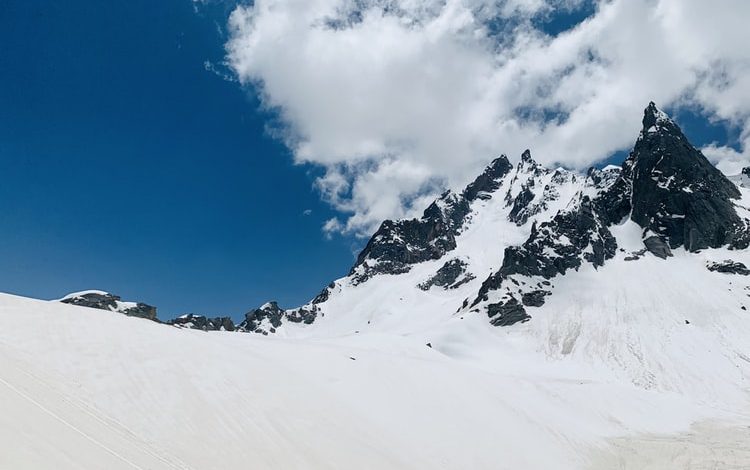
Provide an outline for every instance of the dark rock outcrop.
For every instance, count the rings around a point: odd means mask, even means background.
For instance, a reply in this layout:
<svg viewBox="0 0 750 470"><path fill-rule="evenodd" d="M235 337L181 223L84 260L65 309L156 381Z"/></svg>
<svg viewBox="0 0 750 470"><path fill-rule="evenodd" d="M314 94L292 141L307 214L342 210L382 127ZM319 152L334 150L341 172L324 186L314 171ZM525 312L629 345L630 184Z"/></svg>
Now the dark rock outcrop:
<svg viewBox="0 0 750 470"><path fill-rule="evenodd" d="M378 274L399 274L408 272L413 264L440 258L456 246L454 236L449 229L437 205L433 203L425 212L423 218L399 221L385 221L360 254L354 269L350 272L354 277L356 283L364 282L372 276ZM356 269L359 267L363 268L361 272Z"/></svg>
<svg viewBox="0 0 750 470"><path fill-rule="evenodd" d="M502 155L496 159L486 168L482 174L466 187L462 194L463 198L470 202L479 199L487 198L490 194L499 188L503 177L507 175L513 168L506 156Z"/></svg>
<svg viewBox="0 0 750 470"><path fill-rule="evenodd" d="M535 198L535 194L530 190L528 186L524 185L520 193L516 197L513 202L513 206L509 215L509 220L520 226L525 224L528 221L529 213L527 209L530 203Z"/></svg>
<svg viewBox="0 0 750 470"><path fill-rule="evenodd" d="M491 324L495 326L509 326L521 322L525 322L532 318L526 312L522 304L520 304L513 296L510 299L503 302L491 304L487 306L487 311L491 320Z"/></svg>
<svg viewBox="0 0 750 470"><path fill-rule="evenodd" d="M286 312L278 306L278 302L271 301L256 309L251 310L245 314L245 319L238 326L239 331L254 332L259 331L262 323L265 321L270 325L269 329L275 331L282 323L282 319Z"/></svg>
<svg viewBox="0 0 750 470"><path fill-rule="evenodd" d="M286 311L286 319L294 323L312 324L317 316L318 315L318 311L317 307L313 304L312 308L302 307L289 310Z"/></svg>
<svg viewBox="0 0 750 470"><path fill-rule="evenodd" d="M121 313L130 316L148 319L153 321L157 321L157 312L156 308L147 304L138 302L123 302L119 296L104 292L96 291L88 291L76 294L72 294L60 300L61 302L73 305L105 310Z"/></svg>
<svg viewBox="0 0 750 470"><path fill-rule="evenodd" d="M738 188L709 162L704 155L690 144L678 126L651 102L644 112L643 128L633 151L623 165L623 176L631 186L632 220L649 232L663 241L672 249L683 246L688 251L719 247L725 245L735 248L746 248L750 242L744 221L737 215L732 200L741 197Z"/></svg>
<svg viewBox="0 0 750 470"><path fill-rule="evenodd" d="M465 261L455 258L448 261L429 279L418 286L422 290L428 290L435 285L447 289L454 289L474 279L474 275L466 272L467 264Z"/></svg>
<svg viewBox="0 0 750 470"><path fill-rule="evenodd" d="M282 326L282 319L294 323L300 323L309 324L313 323L319 312L318 308L314 303L307 306L289 310L285 310L278 306L277 302L273 301L267 303L260 307L250 311L245 314L245 319L237 327L238 331L259 333L266 335L270 333L274 333L278 327Z"/></svg>
<svg viewBox="0 0 750 470"><path fill-rule="evenodd" d="M501 268L482 284L477 298L472 305L488 300L488 293L501 287L503 281L513 275L530 276L538 276L549 279L572 269L578 269L584 260L596 266L602 266L605 260L615 256L617 245L615 239L607 228L607 219L603 220L595 209L597 205L587 196L583 196L576 208L557 214L553 220L541 224L538 229L534 223L529 239L521 245L506 248Z"/></svg>
<svg viewBox="0 0 750 470"><path fill-rule="evenodd" d="M203 315L187 314L168 321L167 324L183 328L196 329L206 331L235 331L235 325L231 318L227 317L219 317L209 318Z"/></svg>
<svg viewBox="0 0 750 470"><path fill-rule="evenodd" d="M539 290L534 290L529 292L522 294L522 303L524 306L537 307L541 307L545 302L545 297L551 294L551 291Z"/></svg>
<svg viewBox="0 0 750 470"><path fill-rule="evenodd" d="M354 284L365 282L374 275L383 274L400 274L408 272L413 264L440 258L456 247L455 237L460 231L471 210L470 205L473 200L491 198L491 193L499 188L503 177L512 169L507 157L501 156L493 161L459 196L448 191L426 209L420 219L394 221L390 220L384 221L359 255L355 264L350 273Z"/></svg>
<svg viewBox="0 0 750 470"><path fill-rule="evenodd" d="M722 262L712 262L707 264L707 268L709 271L722 273L729 274L736 274L746 276L750 275L750 271L745 264L731 260L725 260Z"/></svg>
<svg viewBox="0 0 750 470"><path fill-rule="evenodd" d="M328 286L321 291L312 301L311 303L315 305L326 302L330 295L330 291L336 287L335 282L331 282Z"/></svg>

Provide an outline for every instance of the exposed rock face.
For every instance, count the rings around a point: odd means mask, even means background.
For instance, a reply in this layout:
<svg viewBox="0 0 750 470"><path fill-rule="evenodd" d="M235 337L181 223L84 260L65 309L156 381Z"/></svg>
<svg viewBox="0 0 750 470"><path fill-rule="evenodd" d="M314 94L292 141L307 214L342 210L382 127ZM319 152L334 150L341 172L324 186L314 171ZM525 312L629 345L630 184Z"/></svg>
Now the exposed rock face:
<svg viewBox="0 0 750 470"><path fill-rule="evenodd" d="M501 288L505 280L514 275L530 277L537 276L548 279L572 269L578 269L585 260L596 266L602 266L605 260L614 256L617 248L616 241L607 227L609 219L596 211L597 204L588 197L583 195L578 205L573 209L560 213L551 221L542 223L540 227L532 226L531 235L522 245L507 247L501 268L483 283L476 299L472 305L488 300L488 292Z"/></svg>
<svg viewBox="0 0 750 470"><path fill-rule="evenodd" d="M295 323L312 324L317 316L318 312L317 308L314 304L311 308L303 307L292 309L286 311L286 319L291 322Z"/></svg>
<svg viewBox="0 0 750 470"><path fill-rule="evenodd" d="M521 322L525 322L532 318L526 313L526 312L523 306L513 296L510 299L502 302L488 305L487 309L488 315L491 320L491 324L495 326L509 326Z"/></svg>
<svg viewBox="0 0 750 470"><path fill-rule="evenodd" d="M670 248L668 244L661 238L657 236L651 236L643 240L645 246L647 250L656 256L663 259L673 256Z"/></svg>
<svg viewBox="0 0 750 470"><path fill-rule="evenodd" d="M74 305L105 310L116 311L121 298L118 296L104 292L97 292L91 291L77 294L71 294L60 300L61 302Z"/></svg>
<svg viewBox="0 0 750 470"><path fill-rule="evenodd" d="M527 292L522 295L522 302L524 306L541 307L545 302L545 296L552 294L550 291L540 290L532 290L534 291Z"/></svg>
<svg viewBox="0 0 750 470"><path fill-rule="evenodd" d="M278 306L277 302L272 301L256 309L250 311L245 314L245 320L238 325L239 331L258 332L269 330L274 333L276 328L281 326L285 311ZM265 329L261 330L261 324L268 324Z"/></svg>
<svg viewBox="0 0 750 470"><path fill-rule="evenodd" d="M530 151L526 150L522 155L521 159L516 168L516 173L511 180L505 198L507 204L511 209L507 219L520 227L524 225L533 217L549 209L549 205L560 198L559 189L567 184L576 183L577 175L562 169L552 171L538 164L532 157ZM514 184L520 178L524 179L520 183L520 190L513 195ZM551 175L548 183L540 187L542 176Z"/></svg>
<svg viewBox="0 0 750 470"><path fill-rule="evenodd" d="M234 331L235 327L234 323L230 317L221 317L209 318L203 315L187 314L166 322L169 324L183 328L196 329L206 331Z"/></svg>
<svg viewBox="0 0 750 470"><path fill-rule="evenodd" d="M501 180L512 168L506 156L501 156L492 162L478 178L458 196L448 191L426 209L421 219L416 219L397 221L388 220L383 223L360 254L350 274L355 284L361 283L378 274L401 274L409 271L413 264L440 258L456 247L455 237L460 231L470 211L470 203L475 200L490 197L490 193L498 188Z"/></svg>
<svg viewBox="0 0 750 470"><path fill-rule="evenodd" d="M245 332L253 332L265 335L276 332L276 329L282 325L282 320L297 323L312 324L318 313L317 305L313 304L308 308L307 306L294 309L286 310L279 307L277 302L273 301L266 304L245 314L245 319L237 326L237 330Z"/></svg>
<svg viewBox="0 0 750 470"><path fill-rule="evenodd" d="M331 290L335 288L336 286L335 282L331 282L328 286L321 291L312 301L313 305L323 303L328 300Z"/></svg>
<svg viewBox="0 0 750 470"><path fill-rule="evenodd" d="M731 260L725 260L722 262L715 262L707 264L707 268L709 271L722 273L729 274L736 274L746 276L750 275L750 269L747 268L745 264Z"/></svg>
<svg viewBox="0 0 750 470"><path fill-rule="evenodd" d="M503 177L507 175L513 168L506 156L503 155L496 159L485 169L483 173L467 186L462 195L465 200L470 202L482 198L491 197L491 193L497 190Z"/></svg>
<svg viewBox="0 0 750 470"><path fill-rule="evenodd" d="M522 190L514 200L512 209L509 215L509 219L519 225L524 225L528 220L529 214L528 207L532 200L534 199L535 195L529 188L530 187L524 185Z"/></svg>
<svg viewBox="0 0 750 470"><path fill-rule="evenodd" d="M378 274L401 274L409 271L412 264L439 258L449 251L455 248L455 239L437 205L433 204L425 212L421 220L414 219L401 221L385 221L360 254L352 274L356 276L357 282L364 282L372 276ZM356 267L363 267L362 272L357 271Z"/></svg>
<svg viewBox="0 0 750 470"><path fill-rule="evenodd" d="M418 286L421 289L425 291L436 285L445 289L454 289L475 278L473 274L466 272L468 264L462 260L454 258L448 261L429 279Z"/></svg>
<svg viewBox="0 0 750 470"><path fill-rule="evenodd" d="M739 189L689 143L677 125L651 103L644 112L643 129L633 151L623 165L623 174L632 186L632 220L648 231L662 240L672 249L682 246L689 251L726 245L738 248L746 248L749 241L744 221L737 215L732 200L740 197Z"/></svg>
<svg viewBox="0 0 750 470"><path fill-rule="evenodd" d="M157 312L155 307L139 302L123 302L119 296L100 291L86 291L79 293L71 294L60 300L61 302L74 305L105 310L116 312L131 316L157 321Z"/></svg>

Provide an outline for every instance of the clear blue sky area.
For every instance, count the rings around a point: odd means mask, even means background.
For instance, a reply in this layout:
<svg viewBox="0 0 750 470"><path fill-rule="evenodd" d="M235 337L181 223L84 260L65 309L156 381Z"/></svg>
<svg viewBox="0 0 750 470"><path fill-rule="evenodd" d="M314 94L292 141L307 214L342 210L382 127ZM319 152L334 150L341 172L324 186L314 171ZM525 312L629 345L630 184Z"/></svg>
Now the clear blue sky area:
<svg viewBox="0 0 750 470"><path fill-rule="evenodd" d="M204 69L204 60L220 62L223 56L223 27L231 4L214 4L195 12L191 0L65 1L3 0L0 9L0 291L51 299L72 291L95 288L156 305L162 318L187 312L240 316L244 312L272 298L289 307L309 300L330 281L345 274L353 261L352 239L325 240L319 228L332 214L312 188L313 169L294 165L288 151L264 131L267 119L250 93Z"/></svg>
<svg viewBox="0 0 750 470"><path fill-rule="evenodd" d="M51 299L82 289L101 289L158 306L161 319L188 312L239 317L247 310L273 298L285 306L295 306L312 298L331 280L346 274L362 241L339 237L327 241L320 230L324 221L334 215L311 186L318 169L294 165L287 149L264 131L272 117L261 111L253 93L205 69L204 60L221 63L226 36L223 29L234 2L216 0L196 10L191 0L66 1L4 0L0 2L0 291ZM695 144L732 140L723 125L707 125L702 117L687 113L678 117ZM565 30L591 13L587 10L539 23L552 34Z"/></svg>

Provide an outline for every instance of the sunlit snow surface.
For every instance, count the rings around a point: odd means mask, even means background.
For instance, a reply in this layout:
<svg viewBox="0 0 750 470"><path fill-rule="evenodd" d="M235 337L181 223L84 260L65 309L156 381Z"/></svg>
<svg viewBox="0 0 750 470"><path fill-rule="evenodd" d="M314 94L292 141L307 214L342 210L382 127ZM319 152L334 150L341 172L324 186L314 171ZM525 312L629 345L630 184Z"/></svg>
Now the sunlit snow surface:
<svg viewBox="0 0 750 470"><path fill-rule="evenodd" d="M740 308L750 303L747 277L708 272L705 261L729 258L750 264L747 253L709 249L699 254L678 253L667 262L649 256L633 262L614 260L596 272L590 267L556 280L553 294L530 322L507 328L492 328L482 316L447 316L433 304L401 304L391 291L388 316L357 308L347 315L361 319L359 333L337 325L330 333L294 339L268 338L259 335L183 330L109 312L3 295L0 303L0 468L488 468L587 468L600 462L607 469L608 442L653 435L682 436L694 422L712 422L722 430L749 423L746 387L750 369L750 313ZM618 239L634 231L626 224L618 228ZM430 314L441 316L442 321L426 324ZM701 458L717 458L709 452Z"/></svg>

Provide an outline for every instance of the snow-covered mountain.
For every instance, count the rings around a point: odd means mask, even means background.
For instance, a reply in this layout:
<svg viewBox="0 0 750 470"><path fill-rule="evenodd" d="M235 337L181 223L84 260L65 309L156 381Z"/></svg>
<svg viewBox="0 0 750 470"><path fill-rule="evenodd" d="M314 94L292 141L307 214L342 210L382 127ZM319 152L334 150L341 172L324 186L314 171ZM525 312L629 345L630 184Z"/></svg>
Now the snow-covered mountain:
<svg viewBox="0 0 750 470"><path fill-rule="evenodd" d="M527 150L516 165L501 155L461 192L446 192L426 209L421 219L385 221L364 248L348 275L331 283L306 305L286 310L273 301L249 312L236 328L222 319L189 314L163 324L103 313L83 306L130 314L132 305L104 292L81 293L66 297L63 304L0 295L0 404L9 403L0 420L0 467L19 468L35 454L39 468L78 468L74 448L109 468L369 468L748 468L750 464L750 249L750 172L727 178L687 141L677 124L651 103L645 110L642 130L623 165L580 173L541 167ZM188 329L235 330L208 334Z"/></svg>
<svg viewBox="0 0 750 470"><path fill-rule="evenodd" d="M700 254L703 249L720 250L702 255L711 257L730 249L726 256L743 256L750 241L747 195L741 176L729 180L692 146L675 123L651 102L644 112L643 126L634 148L621 167L611 166L582 175L562 169L547 169L536 163L527 150L514 167L504 155L493 161L479 177L459 193L447 192L426 209L421 219L385 221L360 254L349 275L332 283L307 305L283 312L273 303L249 313L243 329L264 333L283 333L288 336L319 334L326 330L371 329L392 325L397 329L409 329L417 321L416 330L453 318L481 314L495 326L508 326L534 319L535 313L556 292L555 284L563 275L625 262L635 262L635 269L651 270L647 260L664 259L666 270L678 263L669 261L675 252ZM699 263L701 276L708 273L702 256L692 256Z"/></svg>

